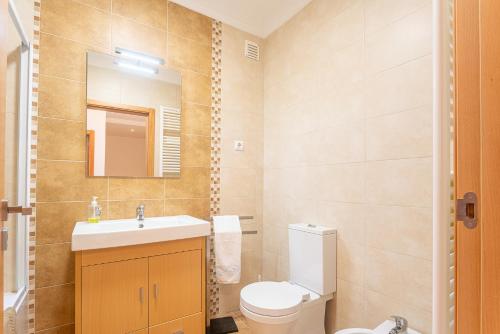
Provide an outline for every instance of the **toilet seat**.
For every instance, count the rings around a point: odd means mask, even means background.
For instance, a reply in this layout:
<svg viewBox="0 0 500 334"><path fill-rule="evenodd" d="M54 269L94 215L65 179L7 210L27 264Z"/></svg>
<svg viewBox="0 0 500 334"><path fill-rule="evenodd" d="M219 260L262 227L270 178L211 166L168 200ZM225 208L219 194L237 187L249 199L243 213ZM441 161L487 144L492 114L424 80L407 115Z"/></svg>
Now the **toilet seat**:
<svg viewBox="0 0 500 334"><path fill-rule="evenodd" d="M250 311L240 304L240 310L243 316L258 323L261 323L271 325L280 325L290 323L297 321L300 315L300 311L288 315L282 316L267 316L258 314Z"/></svg>
<svg viewBox="0 0 500 334"><path fill-rule="evenodd" d="M256 282L245 287L241 290L240 299L241 307L245 310L257 315L268 317L283 317L295 314L299 312L304 298L303 294L293 286L287 282Z"/></svg>

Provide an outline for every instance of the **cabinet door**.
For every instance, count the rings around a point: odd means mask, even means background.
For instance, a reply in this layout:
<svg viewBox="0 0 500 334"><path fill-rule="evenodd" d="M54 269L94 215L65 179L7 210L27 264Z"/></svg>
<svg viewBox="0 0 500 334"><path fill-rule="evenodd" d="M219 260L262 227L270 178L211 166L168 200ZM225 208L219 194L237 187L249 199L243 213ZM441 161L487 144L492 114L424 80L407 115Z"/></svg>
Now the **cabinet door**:
<svg viewBox="0 0 500 334"><path fill-rule="evenodd" d="M138 331L148 327L148 259L140 259L90 266L82 268L82 334L123 334Z"/></svg>
<svg viewBox="0 0 500 334"><path fill-rule="evenodd" d="M149 334L201 334L205 333L205 329L203 327L204 322L203 322L201 313L195 315L180 319L164 324L152 327L149 330Z"/></svg>
<svg viewBox="0 0 500 334"><path fill-rule="evenodd" d="M150 290L149 307L150 316L149 319L150 326L167 322L191 315L201 312L202 304L202 256L201 250L194 250L149 258L150 283L149 290Z"/></svg>

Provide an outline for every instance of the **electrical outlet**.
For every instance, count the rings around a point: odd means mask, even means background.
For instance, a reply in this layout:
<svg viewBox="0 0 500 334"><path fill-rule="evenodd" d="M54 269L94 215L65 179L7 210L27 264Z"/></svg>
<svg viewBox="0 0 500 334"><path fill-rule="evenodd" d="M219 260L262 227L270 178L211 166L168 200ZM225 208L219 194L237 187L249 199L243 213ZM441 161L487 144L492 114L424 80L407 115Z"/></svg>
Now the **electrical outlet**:
<svg viewBox="0 0 500 334"><path fill-rule="evenodd" d="M244 151L244 142L240 140L235 140L234 143L234 150L237 151Z"/></svg>

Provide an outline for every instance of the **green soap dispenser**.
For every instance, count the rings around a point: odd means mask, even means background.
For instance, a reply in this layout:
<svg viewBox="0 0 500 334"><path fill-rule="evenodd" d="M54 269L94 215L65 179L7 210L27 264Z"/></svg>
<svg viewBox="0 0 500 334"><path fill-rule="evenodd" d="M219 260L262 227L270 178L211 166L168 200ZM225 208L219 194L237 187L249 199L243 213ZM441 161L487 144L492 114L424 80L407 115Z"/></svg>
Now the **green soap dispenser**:
<svg viewBox="0 0 500 334"><path fill-rule="evenodd" d="M102 211L100 206L99 206L97 201L98 197L94 196L93 196L90 204L88 208L88 222L91 223L99 223Z"/></svg>

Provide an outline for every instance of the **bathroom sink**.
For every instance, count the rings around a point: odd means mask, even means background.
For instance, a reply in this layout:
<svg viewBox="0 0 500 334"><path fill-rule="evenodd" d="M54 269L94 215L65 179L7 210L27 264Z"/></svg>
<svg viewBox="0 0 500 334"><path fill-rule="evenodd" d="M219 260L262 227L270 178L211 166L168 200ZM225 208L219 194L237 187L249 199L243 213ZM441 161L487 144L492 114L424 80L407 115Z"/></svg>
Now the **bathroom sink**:
<svg viewBox="0 0 500 334"><path fill-rule="evenodd" d="M210 235L210 223L207 221L185 215L181 216L173 216L145 218L143 222L144 227L140 228L137 219L109 220L94 224L83 222L79 222L76 224L72 234L72 251L78 251L143 244L199 237Z"/></svg>

